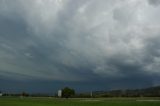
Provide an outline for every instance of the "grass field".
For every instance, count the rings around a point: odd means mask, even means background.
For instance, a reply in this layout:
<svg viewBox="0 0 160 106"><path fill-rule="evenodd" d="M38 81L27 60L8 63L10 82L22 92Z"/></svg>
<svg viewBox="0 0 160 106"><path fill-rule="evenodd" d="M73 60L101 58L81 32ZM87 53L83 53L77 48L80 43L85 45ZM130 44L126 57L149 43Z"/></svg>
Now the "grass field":
<svg viewBox="0 0 160 106"><path fill-rule="evenodd" d="M104 98L96 99L98 98L92 99L64 99L48 98L0 98L0 106L160 106L160 102L158 98L154 99L150 98L142 98L144 99L136 98L114 98L102 99Z"/></svg>

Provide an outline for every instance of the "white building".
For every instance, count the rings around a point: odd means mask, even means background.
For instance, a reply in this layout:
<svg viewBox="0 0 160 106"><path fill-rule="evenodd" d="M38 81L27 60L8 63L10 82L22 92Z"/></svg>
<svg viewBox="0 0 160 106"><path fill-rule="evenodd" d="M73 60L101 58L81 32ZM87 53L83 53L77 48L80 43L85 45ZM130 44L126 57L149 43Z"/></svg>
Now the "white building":
<svg viewBox="0 0 160 106"><path fill-rule="evenodd" d="M3 95L0 91L0 97L3 96Z"/></svg>
<svg viewBox="0 0 160 106"><path fill-rule="evenodd" d="M62 97L62 90L58 90L58 97Z"/></svg>

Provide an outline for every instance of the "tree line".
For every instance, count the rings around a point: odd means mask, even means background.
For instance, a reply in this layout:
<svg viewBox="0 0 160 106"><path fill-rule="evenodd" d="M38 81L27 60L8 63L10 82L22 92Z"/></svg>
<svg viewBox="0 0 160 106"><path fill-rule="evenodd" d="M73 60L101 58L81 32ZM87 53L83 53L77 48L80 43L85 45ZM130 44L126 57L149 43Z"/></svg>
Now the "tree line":
<svg viewBox="0 0 160 106"><path fill-rule="evenodd" d="M153 87L142 89L134 89L118 90L102 91L92 91L92 95L91 92L85 93L76 93L74 89L69 87L66 87L62 89L62 96L60 97L65 98L90 98L90 97L94 98L107 97L105 98L110 97L160 97L160 86L156 86L158 87ZM50 96L54 97L58 97L57 94L57 93L54 95L43 94L39 93L35 94L31 94L24 92L15 94L4 93L3 96L12 96L29 97L52 97Z"/></svg>

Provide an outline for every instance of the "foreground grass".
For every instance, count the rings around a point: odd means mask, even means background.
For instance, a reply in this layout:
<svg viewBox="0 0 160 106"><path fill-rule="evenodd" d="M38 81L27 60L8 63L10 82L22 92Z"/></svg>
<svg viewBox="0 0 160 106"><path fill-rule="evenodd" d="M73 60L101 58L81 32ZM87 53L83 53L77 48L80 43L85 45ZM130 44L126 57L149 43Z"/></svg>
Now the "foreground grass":
<svg viewBox="0 0 160 106"><path fill-rule="evenodd" d="M68 99L64 99L48 98L0 98L0 106L160 106L160 102L159 100L155 101L153 101L154 99L143 98L141 101L141 99L131 98L118 98L102 99L104 98L98 99Z"/></svg>

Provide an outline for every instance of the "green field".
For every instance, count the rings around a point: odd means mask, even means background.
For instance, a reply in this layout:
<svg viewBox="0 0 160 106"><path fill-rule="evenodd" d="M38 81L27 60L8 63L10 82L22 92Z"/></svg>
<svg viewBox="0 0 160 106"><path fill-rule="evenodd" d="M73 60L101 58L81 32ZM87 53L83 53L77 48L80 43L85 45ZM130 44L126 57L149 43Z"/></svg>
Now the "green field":
<svg viewBox="0 0 160 106"><path fill-rule="evenodd" d="M142 98L114 98L102 99L104 98L96 99L98 98L93 99L87 98L89 99L64 99L48 98L0 98L0 106L160 106L160 102L158 98L154 99L150 98Z"/></svg>

